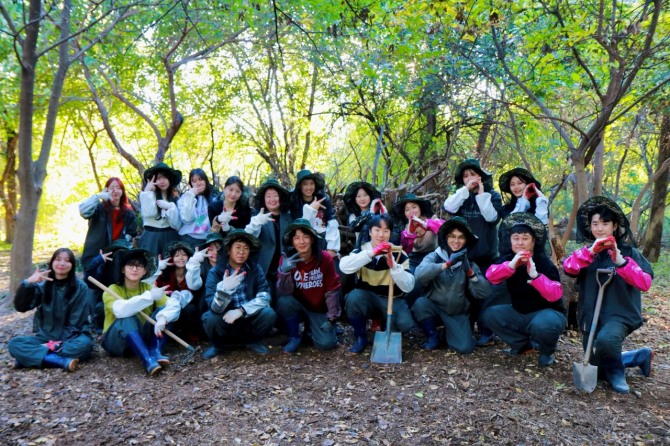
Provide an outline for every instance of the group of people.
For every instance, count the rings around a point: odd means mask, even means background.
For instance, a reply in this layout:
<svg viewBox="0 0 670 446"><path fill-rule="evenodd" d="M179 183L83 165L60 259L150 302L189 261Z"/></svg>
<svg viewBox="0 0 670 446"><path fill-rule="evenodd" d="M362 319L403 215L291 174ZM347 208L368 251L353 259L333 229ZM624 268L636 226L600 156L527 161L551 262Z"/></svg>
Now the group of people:
<svg viewBox="0 0 670 446"><path fill-rule="evenodd" d="M142 231L138 238L138 223L120 178L109 178L103 191L80 203L80 212L90 222L81 260L88 282L75 277L75 254L65 247L54 252L46 271L38 269L20 285L14 301L18 312L35 309L35 336L19 336L7 346L19 367L60 367L71 371L91 353L97 329L102 348L114 357L134 353L151 376L170 364L163 351L166 328L190 339L210 342L202 357L209 359L240 345L260 355L270 352L263 340L276 329L287 335L282 351L294 354L308 338L318 350L331 350L338 345L337 321L346 318L353 328L354 340L348 351L360 355L368 345L368 321L372 330L381 328L389 297L393 294L391 330L405 332L419 324L425 334L424 350L433 350L443 344L464 355L499 338L507 344L506 355L520 355L539 350L539 366L554 365L558 339L568 324L558 269L547 253L548 201L532 173L522 168L512 169L499 177L499 188L507 200L493 189L492 177L474 158L460 162L454 176L456 189L443 204L448 220L435 218L431 201L410 193L400 198L387 210L379 191L371 184L360 180L349 185L344 194L348 221L338 222L322 176L306 170L299 171L292 192L272 178L259 185L251 208L247 190L239 177L229 177L218 197L202 168L189 172L187 189L179 196L182 173L162 163L144 171L144 187L139 197ZM649 289L653 275L651 267L631 241L626 216L614 201L598 195L580 206L577 217L578 232L590 243L563 260L564 272L579 279L579 327L587 340L598 290L597 271L610 267L616 274L605 292L591 360L616 392L628 392L624 367L637 367L649 377L654 352L647 348L622 353L623 339L642 325L641 292ZM340 223L347 224L356 235L355 249L340 257Z"/></svg>

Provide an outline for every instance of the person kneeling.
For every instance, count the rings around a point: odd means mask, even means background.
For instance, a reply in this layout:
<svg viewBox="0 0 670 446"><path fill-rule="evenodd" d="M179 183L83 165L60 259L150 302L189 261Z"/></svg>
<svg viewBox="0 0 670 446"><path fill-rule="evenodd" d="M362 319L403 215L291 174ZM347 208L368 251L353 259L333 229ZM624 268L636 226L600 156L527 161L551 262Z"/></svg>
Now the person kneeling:
<svg viewBox="0 0 670 446"><path fill-rule="evenodd" d="M141 281L151 277L157 268L155 255L142 248L119 251L114 255L115 282L103 295L105 310L105 319L103 329L102 346L111 356L124 356L129 349L141 360L147 373L152 376L162 369L161 362L165 365L169 363L160 351L161 345L152 326L139 316L140 311L150 316L167 303L166 287L159 288Z"/></svg>
<svg viewBox="0 0 670 446"><path fill-rule="evenodd" d="M258 354L268 354L270 349L259 341L270 333L276 321L276 314L270 306L271 299L269 286L262 268L257 264L248 262L250 252L259 250L260 244L257 238L241 229L233 229L224 240L224 246L228 253L227 258L220 256L218 264L208 273L206 285L206 298L210 309L202 316L203 326L212 346L203 353L203 359L211 359L222 353L224 342L229 340L242 341L248 349Z"/></svg>
<svg viewBox="0 0 670 446"><path fill-rule="evenodd" d="M540 354L538 360L540 366L549 366L555 363L554 355L560 335L567 325L566 310L562 301L562 290L558 270L545 253L543 240L545 228L541 221L530 213L514 213L505 218L502 223L510 237L512 253L503 254L487 269L486 276L493 285L505 281L512 301L511 305L495 305L485 311L483 317L486 324L498 336L511 347L503 352L512 355L524 354L534 349L533 343L537 344Z"/></svg>
<svg viewBox="0 0 670 446"><path fill-rule="evenodd" d="M337 347L337 339L335 331L335 323L341 312L339 297L341 285L332 256L327 251L319 249L319 237L308 220L300 218L288 226L284 241L284 246L292 246L296 253L291 258L283 254L279 265L277 289L278 293L277 311L284 321L288 334L288 343L282 348L287 354L296 352L302 340L299 333L299 325L302 319L306 318L310 328L312 340L318 350L329 350Z"/></svg>
<svg viewBox="0 0 670 446"><path fill-rule="evenodd" d="M491 287L477 265L468 261L467 248L474 246L478 239L472 232L465 220L460 217L453 217L440 227L437 234L438 247L424 258L415 271L416 281L426 291L425 295L419 298L412 307L412 313L423 329L428 340L421 346L426 350L433 350L439 346L439 340L435 318L440 318L444 325L447 345L456 352L467 354L472 353L475 347L475 343L469 319L469 302L466 291L475 298L484 299L490 295Z"/></svg>
<svg viewBox="0 0 670 446"><path fill-rule="evenodd" d="M62 368L69 371L75 371L78 361L88 358L93 347L93 341L90 335L89 326L90 308L88 300L89 292L87 285L75 277L75 256L69 248L60 248L54 252L49 263L48 270L42 271L37 266L34 273L20 284L14 298L14 305L17 311L26 312L36 308L33 324L34 336L17 336L8 343L7 349L16 360L16 367L37 367Z"/></svg>
<svg viewBox="0 0 670 446"><path fill-rule="evenodd" d="M346 274L357 273L357 284L355 289L346 295L345 302L347 315L354 330L355 344L348 350L353 353L361 353L367 345L366 324L368 318L378 318L386 314L389 284L393 278L393 297L399 297L413 289L415 280L413 275L409 272L409 258L399 247L394 247L389 241L393 227L393 221L388 214L372 216L368 222L370 241L362 245L360 250L355 250L349 255L342 258L340 262L340 270ZM408 332L415 325L407 304L404 299L394 299L392 308L394 331ZM393 255L398 255L397 261Z"/></svg>

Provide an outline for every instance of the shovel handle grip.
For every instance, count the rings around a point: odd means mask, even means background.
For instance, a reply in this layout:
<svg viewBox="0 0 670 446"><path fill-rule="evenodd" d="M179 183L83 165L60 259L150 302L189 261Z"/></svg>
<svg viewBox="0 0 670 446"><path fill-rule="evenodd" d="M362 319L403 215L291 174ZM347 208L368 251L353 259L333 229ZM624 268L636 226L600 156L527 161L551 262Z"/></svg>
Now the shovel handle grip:
<svg viewBox="0 0 670 446"><path fill-rule="evenodd" d="M123 300L119 295L93 277L89 276L88 280L102 290L106 292L117 300ZM179 337L169 330L165 328L164 333L181 345L190 351L195 349ZM153 325L155 325L156 321L141 310L137 314Z"/></svg>

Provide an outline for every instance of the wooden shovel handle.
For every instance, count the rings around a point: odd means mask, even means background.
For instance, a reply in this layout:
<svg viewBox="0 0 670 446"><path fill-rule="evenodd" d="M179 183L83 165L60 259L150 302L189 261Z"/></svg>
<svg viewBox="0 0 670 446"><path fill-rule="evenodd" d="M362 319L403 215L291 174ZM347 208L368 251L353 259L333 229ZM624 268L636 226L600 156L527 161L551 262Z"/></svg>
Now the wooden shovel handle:
<svg viewBox="0 0 670 446"><path fill-rule="evenodd" d="M88 280L94 284L99 288L112 296L117 300L123 300L119 295L93 277L89 276ZM165 328L164 333L188 350L194 350L194 348L184 341L179 337L169 330ZM141 310L137 314L153 325L156 325L156 321Z"/></svg>

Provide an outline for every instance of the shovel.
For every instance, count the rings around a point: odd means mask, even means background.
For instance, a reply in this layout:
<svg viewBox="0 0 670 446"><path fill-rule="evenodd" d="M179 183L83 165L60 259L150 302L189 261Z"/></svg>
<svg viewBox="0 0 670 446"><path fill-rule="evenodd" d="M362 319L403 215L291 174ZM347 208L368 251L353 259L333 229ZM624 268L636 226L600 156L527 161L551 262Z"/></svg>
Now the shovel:
<svg viewBox="0 0 670 446"><path fill-rule="evenodd" d="M402 362L402 357L401 350L402 340L401 333L396 332L392 334L391 330L393 309L393 293L394 285L392 277L388 277L390 278L388 294L387 313L386 330L383 332L376 332L371 353L371 362L389 364ZM401 255L398 252L398 257Z"/></svg>
<svg viewBox="0 0 670 446"><path fill-rule="evenodd" d="M615 274L615 268L607 268L603 269L597 269L596 273L596 277L599 287L596 304L586 349L585 352L583 362L573 362L573 383L578 390L590 393L594 390L597 384L598 371L598 367L590 364L589 362L599 317L603 297L605 288L611 281ZM607 274L607 280L601 283L600 276L601 274Z"/></svg>
<svg viewBox="0 0 670 446"><path fill-rule="evenodd" d="M169 330L165 328L164 333L190 352L182 362L183 365L188 362L195 354L197 350L179 337ZM94 278L89 276L88 280L97 286L97 287L106 292L118 300L121 300L122 298L109 288ZM155 320L142 311L136 313L148 322L153 325L157 324Z"/></svg>

